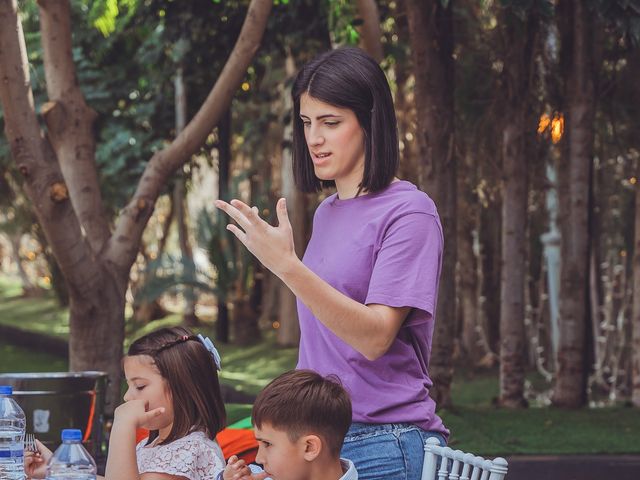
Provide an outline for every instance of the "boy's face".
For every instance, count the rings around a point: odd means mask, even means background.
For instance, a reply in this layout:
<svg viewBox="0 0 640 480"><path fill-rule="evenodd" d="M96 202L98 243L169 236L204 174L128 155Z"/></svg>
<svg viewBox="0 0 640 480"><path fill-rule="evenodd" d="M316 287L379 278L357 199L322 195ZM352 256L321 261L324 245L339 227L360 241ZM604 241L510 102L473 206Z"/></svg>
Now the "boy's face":
<svg viewBox="0 0 640 480"><path fill-rule="evenodd" d="M309 436L302 436L293 443L285 431L274 429L270 424L262 423L261 428L255 427L255 435L260 446L256 458L256 463L262 464L264 469L273 480L303 480L308 478L311 462L317 454L311 451L308 440Z"/></svg>

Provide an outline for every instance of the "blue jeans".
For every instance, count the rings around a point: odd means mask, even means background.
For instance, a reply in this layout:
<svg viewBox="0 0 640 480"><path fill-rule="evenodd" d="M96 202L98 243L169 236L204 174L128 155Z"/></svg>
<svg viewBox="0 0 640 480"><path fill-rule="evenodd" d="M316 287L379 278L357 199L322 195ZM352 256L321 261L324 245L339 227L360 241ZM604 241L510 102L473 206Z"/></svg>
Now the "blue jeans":
<svg viewBox="0 0 640 480"><path fill-rule="evenodd" d="M347 433L341 453L341 457L350 459L355 465L358 472L358 480L382 479L387 480L420 480L424 456L424 441L430 437L437 437L443 447L447 444L440 432L425 431L414 425L405 423L397 424L375 424L353 423Z"/></svg>

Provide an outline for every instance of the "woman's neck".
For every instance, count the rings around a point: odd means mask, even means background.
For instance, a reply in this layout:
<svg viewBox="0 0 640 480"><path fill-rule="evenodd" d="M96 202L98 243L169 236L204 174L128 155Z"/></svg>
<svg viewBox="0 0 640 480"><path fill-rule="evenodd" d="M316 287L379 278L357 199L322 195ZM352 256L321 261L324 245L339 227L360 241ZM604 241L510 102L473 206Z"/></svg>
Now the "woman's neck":
<svg viewBox="0 0 640 480"><path fill-rule="evenodd" d="M355 180L335 180L339 200L345 200L368 194L368 190L361 187L362 182L362 178ZM391 183L398 182L400 178L394 177Z"/></svg>

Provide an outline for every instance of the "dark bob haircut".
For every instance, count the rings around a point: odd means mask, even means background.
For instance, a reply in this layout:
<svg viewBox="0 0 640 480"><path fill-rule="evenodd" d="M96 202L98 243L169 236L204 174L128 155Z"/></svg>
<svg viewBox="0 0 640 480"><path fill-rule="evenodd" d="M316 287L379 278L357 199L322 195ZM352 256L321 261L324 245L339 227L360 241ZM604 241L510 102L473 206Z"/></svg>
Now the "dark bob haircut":
<svg viewBox="0 0 640 480"><path fill-rule="evenodd" d="M194 431L203 431L210 439L215 439L216 434L226 426L226 414L219 383L216 366L212 355L192 332L182 327L172 327L159 329L138 339L131 344L127 353L129 357L141 355L149 356L169 387L174 411L174 419L171 431L162 443L166 444L183 437ZM153 441L158 435L158 431L151 431L148 442Z"/></svg>
<svg viewBox="0 0 640 480"><path fill-rule="evenodd" d="M334 181L323 181L316 177L304 134L304 129L300 116L300 98L305 93L313 98L340 108L347 108L354 112L364 133L365 141L365 160L363 180L360 188L365 191L374 192L382 190L390 184L397 172L399 160L397 128L396 118L391 93L385 74L374 59L358 48L349 47L329 51L320 55L305 65L297 75L292 88L292 94L294 107L293 118L293 168L296 185L302 192L318 192L324 187L335 185Z"/></svg>

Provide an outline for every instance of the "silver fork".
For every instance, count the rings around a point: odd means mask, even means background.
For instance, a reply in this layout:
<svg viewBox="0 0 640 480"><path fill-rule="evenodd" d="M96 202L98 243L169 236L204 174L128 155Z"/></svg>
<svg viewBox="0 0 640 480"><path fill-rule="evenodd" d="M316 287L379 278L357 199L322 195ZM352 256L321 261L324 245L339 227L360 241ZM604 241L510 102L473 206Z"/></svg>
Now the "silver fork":
<svg viewBox="0 0 640 480"><path fill-rule="evenodd" d="M35 439L35 435L31 433L29 433L25 435L24 447L24 451L26 452L30 452L35 454L39 454L39 452Z"/></svg>

